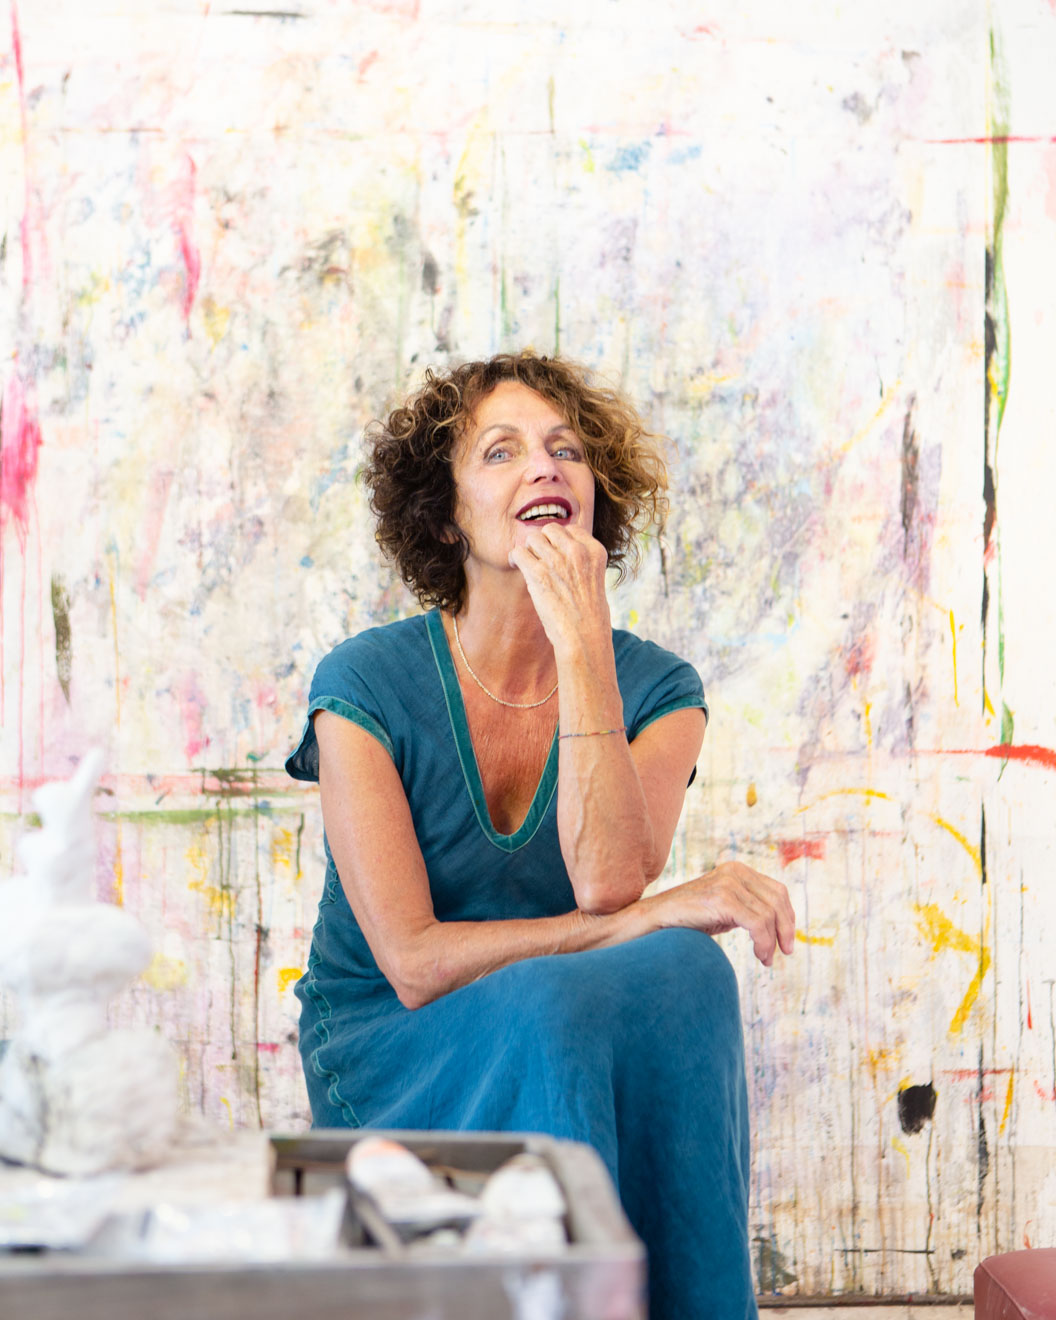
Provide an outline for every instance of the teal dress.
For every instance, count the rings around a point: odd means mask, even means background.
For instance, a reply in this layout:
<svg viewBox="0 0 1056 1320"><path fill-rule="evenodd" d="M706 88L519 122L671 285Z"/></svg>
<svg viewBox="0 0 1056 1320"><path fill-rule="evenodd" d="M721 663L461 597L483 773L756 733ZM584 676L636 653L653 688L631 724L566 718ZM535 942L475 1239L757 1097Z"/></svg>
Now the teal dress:
<svg viewBox="0 0 1056 1320"><path fill-rule="evenodd" d="M756 1315L748 1255L747 1209L749 1141L743 1051L736 981L728 960L710 936L689 930L660 931L615 947L517 961L414 1011L405 1009L380 971L346 898L327 844L327 869L306 972L295 989L301 1002L300 1047L315 1125L420 1129L536 1131L593 1144L608 1167L626 1210L649 1252L650 1312L655 1320L738 1320ZM513 835L502 835L491 825L456 672L438 612L366 631L338 645L319 665L312 682L306 731L285 765L296 779L318 780L318 751L311 716L329 710L359 725L385 746L402 778L439 920L493 920L547 917L569 912L577 906L560 850L556 817L558 750L556 733L528 816ZM671 710L706 706L699 677L691 666L654 644L614 629L615 660L629 740Z"/></svg>

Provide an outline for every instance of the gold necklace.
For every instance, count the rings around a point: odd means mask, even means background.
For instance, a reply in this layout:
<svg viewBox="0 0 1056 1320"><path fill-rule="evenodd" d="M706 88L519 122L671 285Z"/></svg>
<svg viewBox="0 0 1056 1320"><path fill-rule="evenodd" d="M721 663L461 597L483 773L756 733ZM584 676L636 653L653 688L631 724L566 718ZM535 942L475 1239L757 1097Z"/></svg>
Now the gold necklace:
<svg viewBox="0 0 1056 1320"><path fill-rule="evenodd" d="M558 684L541 700L529 703L519 703L505 700L497 696L486 687L476 674L469 663L461 643L458 629L457 616L452 615L455 640L459 654L471 678L484 693L495 702L506 707L521 709L532 709L543 705L551 699L557 691Z"/></svg>

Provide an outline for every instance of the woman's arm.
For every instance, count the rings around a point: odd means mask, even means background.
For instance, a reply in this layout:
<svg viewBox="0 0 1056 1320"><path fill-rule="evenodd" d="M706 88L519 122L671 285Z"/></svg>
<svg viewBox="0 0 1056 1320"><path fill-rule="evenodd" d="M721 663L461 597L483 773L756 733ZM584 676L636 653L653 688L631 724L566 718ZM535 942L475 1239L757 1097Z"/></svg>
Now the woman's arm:
<svg viewBox="0 0 1056 1320"><path fill-rule="evenodd" d="M699 753L705 729L704 711L691 709L674 712L649 726L629 746L623 733L603 733L623 725L623 704L618 684L605 582L607 552L584 528L553 525L532 532L509 558L522 572L540 620L554 649L559 681L560 753L558 787L558 827L562 854L580 909L595 914L614 913L636 900L666 864L688 781Z"/></svg>
<svg viewBox="0 0 1056 1320"><path fill-rule="evenodd" d="M401 781L388 753L376 740L357 725L322 710L313 717L320 751L320 790L327 837L346 896L380 968L405 1006L414 1009L508 964L526 958L617 944L665 927L688 926L715 933L741 925L750 931L760 961L771 964L776 946L791 953L795 920L783 886L739 864L726 864L688 884L599 916L578 910L552 918L472 922L439 922L433 910L427 874Z"/></svg>

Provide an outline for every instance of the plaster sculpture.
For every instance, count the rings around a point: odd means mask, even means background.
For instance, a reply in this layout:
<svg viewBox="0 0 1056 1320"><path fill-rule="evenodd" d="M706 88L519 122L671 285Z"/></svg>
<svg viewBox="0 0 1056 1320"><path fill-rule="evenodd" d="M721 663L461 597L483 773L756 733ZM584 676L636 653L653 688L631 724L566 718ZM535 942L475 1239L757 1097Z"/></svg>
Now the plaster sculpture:
<svg viewBox="0 0 1056 1320"><path fill-rule="evenodd" d="M95 855L91 798L100 773L102 756L97 750L85 755L70 781L44 784L32 797L44 826L21 840L16 851L25 873L0 886L0 977L16 993L20 1022L0 1063L0 1157L57 1174L85 1176L111 1169L144 1167L157 1162L169 1147L176 1122L176 1062L168 1043L149 1028L108 1030L106 1012L108 1000L145 968L150 958L149 937L137 921L121 908L95 900L92 892Z"/></svg>

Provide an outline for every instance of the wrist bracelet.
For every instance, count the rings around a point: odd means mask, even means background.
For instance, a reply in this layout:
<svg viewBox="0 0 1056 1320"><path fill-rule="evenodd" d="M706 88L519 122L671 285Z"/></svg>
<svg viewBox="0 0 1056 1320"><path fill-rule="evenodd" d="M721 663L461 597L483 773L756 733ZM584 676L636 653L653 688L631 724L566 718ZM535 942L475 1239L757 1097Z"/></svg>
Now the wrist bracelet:
<svg viewBox="0 0 1056 1320"><path fill-rule="evenodd" d="M559 734L559 741L564 739L602 736L613 734L621 734L627 732L626 726L621 726L616 728L582 732L574 732Z"/></svg>

